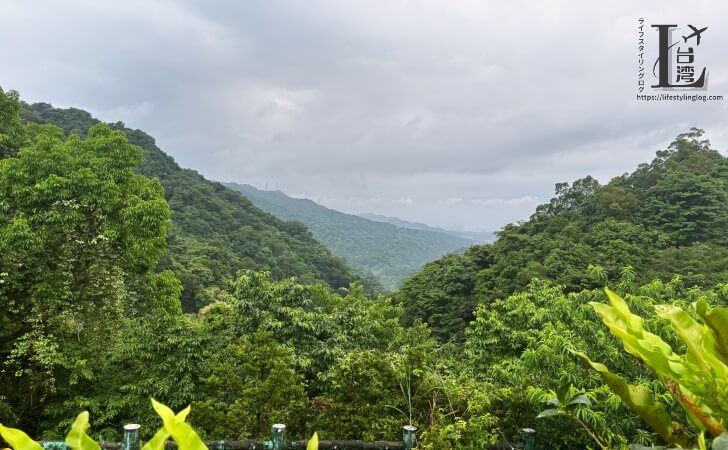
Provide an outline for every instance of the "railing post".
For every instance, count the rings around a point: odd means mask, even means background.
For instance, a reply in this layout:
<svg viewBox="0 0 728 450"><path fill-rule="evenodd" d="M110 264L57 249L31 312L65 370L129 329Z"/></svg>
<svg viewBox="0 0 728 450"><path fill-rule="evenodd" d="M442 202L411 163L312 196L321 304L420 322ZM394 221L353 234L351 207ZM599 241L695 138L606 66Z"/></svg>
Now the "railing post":
<svg viewBox="0 0 728 450"><path fill-rule="evenodd" d="M285 436L286 424L273 424L271 431L271 446L272 450L285 450Z"/></svg>
<svg viewBox="0 0 728 450"><path fill-rule="evenodd" d="M70 448L66 442L62 441L41 441L40 443L44 450L70 450Z"/></svg>
<svg viewBox="0 0 728 450"><path fill-rule="evenodd" d="M536 450L536 438L535 440L536 431L530 428L522 429L522 441L524 450Z"/></svg>
<svg viewBox="0 0 728 450"><path fill-rule="evenodd" d="M403 428L403 438L404 450L411 450L415 447L416 443L416 434L417 428L411 425L404 425Z"/></svg>
<svg viewBox="0 0 728 450"><path fill-rule="evenodd" d="M123 426L123 435L122 450L140 450L140 424L128 424Z"/></svg>

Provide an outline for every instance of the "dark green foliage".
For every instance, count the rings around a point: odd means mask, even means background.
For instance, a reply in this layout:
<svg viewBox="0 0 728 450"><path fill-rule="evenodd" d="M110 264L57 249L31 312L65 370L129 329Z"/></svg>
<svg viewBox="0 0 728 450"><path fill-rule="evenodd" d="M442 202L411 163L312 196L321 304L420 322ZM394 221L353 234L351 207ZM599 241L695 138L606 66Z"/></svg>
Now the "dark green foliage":
<svg viewBox="0 0 728 450"><path fill-rule="evenodd" d="M463 323L470 315L474 304L488 303L524 289L533 277L548 278L564 286L568 292L599 286L587 273L587 266L594 265L603 268L606 279L616 279L623 267L630 266L637 275L635 282L645 283L655 279L668 280L678 272L689 286L711 287L728 279L728 183L728 159L709 147L709 143L701 139L702 131L694 129L677 137L667 150L659 151L654 161L640 166L635 172L616 177L603 187L591 177L556 185L556 195L549 203L539 206L528 222L506 225L499 233L496 243L471 248L463 256L449 256L430 264L404 282L396 298L404 305L406 318L422 318L442 340L462 338Z"/></svg>
<svg viewBox="0 0 728 450"><path fill-rule="evenodd" d="M0 87L0 159L8 156L12 156L16 154L18 150L26 141L26 132L21 122L19 115L20 106L18 100L20 95L15 91L10 91L5 94Z"/></svg>
<svg viewBox="0 0 728 450"><path fill-rule="evenodd" d="M300 414L308 409L308 401L302 375L296 371L296 357L293 347L278 342L268 333L261 331L249 337L242 337L229 343L227 347L213 352L208 351L210 372L200 388L201 400L194 404L193 420L199 428L205 430L208 438L221 439L238 439L265 436L273 423L285 423L289 429L296 433L305 431L305 416Z"/></svg>
<svg viewBox="0 0 728 450"><path fill-rule="evenodd" d="M451 339L462 340L465 328L472 319L476 303L471 294L475 288L477 277L477 267L471 259L473 252L479 252L481 247L476 247L467 251L464 257L449 255L437 261L429 263L405 283L395 297L405 305L405 317L406 323L411 324L417 319L423 319L429 324L433 334L443 340Z"/></svg>
<svg viewBox="0 0 728 450"><path fill-rule="evenodd" d="M605 361L628 380L651 392L677 412L678 419L685 424L686 419L666 390L645 365L636 363L622 351L622 343L599 325L602 321L588 302L603 302L607 299L601 290L588 290L565 294L562 287L535 279L524 292L478 307L475 320L467 329L465 351L476 375L501 386L509 386L517 390L530 390L532 398L538 398L568 386L587 392L592 404L588 409L579 410L579 418L604 441L612 445L655 438L641 434L640 429L647 428L595 374L590 372L571 354L571 350L586 352L600 361ZM616 284L633 310L645 318L645 327L654 332L680 352L684 348L666 322L658 317L654 306L665 302L685 309L690 303L702 299L711 304L725 304L727 298L722 292L723 288L715 290L686 289L682 279L677 276L667 284L657 280L641 287L630 282L630 271L625 271L626 278ZM565 431L554 435L554 439L569 439L559 444L553 440L553 448L563 448L579 440L579 434ZM535 424L547 430L557 423ZM588 442L590 438L585 433L580 437Z"/></svg>
<svg viewBox="0 0 728 450"><path fill-rule="evenodd" d="M310 200L292 198L281 192L259 190L251 186L227 182L225 185L243 193L257 206L283 220L302 222L319 241L325 244L332 252L353 264L364 268L376 276L387 290L395 290L404 278L421 268L424 264L445 254L472 245L475 241L430 230L416 230L370 220L354 215L342 213L317 204Z"/></svg>
<svg viewBox="0 0 728 450"><path fill-rule="evenodd" d="M655 304L669 304L685 310L695 300L704 306L728 303L725 225L726 158L709 149L696 130L682 136L652 163L601 186L591 178L557 186L557 196L522 224L505 226L497 241L431 262L408 280L393 298L370 296L346 265L315 241L302 223L281 221L255 208L246 197L178 166L143 132L98 123L82 110L57 110L44 103L25 107L19 120L16 94L0 94L0 382L0 421L29 430L34 437L59 438L80 409L90 411L92 437L117 441L121 423L140 422L145 440L163 424L147 403L153 396L177 411L192 403L191 423L208 439L268 438L271 423L286 422L291 438L304 438L317 429L323 438L399 440L405 422L419 427L419 449L482 449L497 441L518 442L521 427L535 427L544 449L583 449L595 443L623 449L627 442L660 443L653 433L571 351L585 352L660 401L689 436L697 431L651 371L633 361L606 330L589 302L604 301L603 285L613 286L650 330L681 353L683 344L655 313ZM175 420L173 411L154 403L169 428L189 435L190 428ZM196 315L182 313L180 296L189 310L204 305ZM85 431L87 414L78 417L75 429ZM535 419L549 401L548 413Z"/></svg>
<svg viewBox="0 0 728 450"><path fill-rule="evenodd" d="M315 240L305 227L280 220L258 209L245 197L217 183L209 181L193 170L180 168L171 157L162 152L155 144L154 139L142 131L128 129L120 122L112 127L124 132L130 142L142 148L144 152L144 162L138 170L142 175L159 178L164 189L165 197L171 208L173 225L168 236L168 250L158 269L171 269L183 284L182 302L186 311L195 311L210 300L209 288L222 288L241 269L266 270L279 279L294 276L307 283L323 281L333 288L346 287L352 282L364 282L362 278L354 274L342 259L330 255L329 251ZM46 103L38 103L24 106L26 119L43 123L51 123L62 127L65 133L77 133L84 135L97 120L86 112L75 108L57 109ZM369 282L368 287L377 287Z"/></svg>
<svg viewBox="0 0 728 450"><path fill-rule="evenodd" d="M125 310L157 304L156 290L147 286L175 285L166 275L150 273L165 250L170 214L159 181L139 175L134 170L143 160L141 148L128 143L124 134L104 125L94 125L83 140L76 134L64 139L62 131L50 126L25 128L19 121L3 123L8 135L25 135L28 139L20 149L0 160L0 333L0 359L3 375L0 380L0 403L15 406L2 411L3 415L29 421L31 427L36 427L47 402L65 388L67 382L92 376L88 362L116 337L117 330L109 326L122 318ZM179 308L179 298L165 299L171 309ZM1 103L14 99L0 94ZM7 130L22 125L23 132Z"/></svg>

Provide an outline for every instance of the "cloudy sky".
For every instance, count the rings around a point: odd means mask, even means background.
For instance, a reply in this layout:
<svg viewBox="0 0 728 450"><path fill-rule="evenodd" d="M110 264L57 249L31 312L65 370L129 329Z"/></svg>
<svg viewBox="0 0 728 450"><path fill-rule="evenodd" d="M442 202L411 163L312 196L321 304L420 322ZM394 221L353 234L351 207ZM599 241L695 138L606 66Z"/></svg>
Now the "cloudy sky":
<svg viewBox="0 0 728 450"><path fill-rule="evenodd" d="M493 230L507 223L528 218L535 206L549 199L555 182L575 180L589 173L604 182L647 161L679 133L697 125L723 154L728 146L727 101L645 103L636 100L637 21L709 26L696 53L696 71L705 64L709 71L708 94L728 95L728 2L598 2L570 1L539 2L450 0L274 1L183 1L3 0L0 22L0 87L18 90L26 101L81 107L105 121L120 121L156 136L158 145L183 165L214 179L247 183L311 199L345 212L374 212L446 227Z"/></svg>

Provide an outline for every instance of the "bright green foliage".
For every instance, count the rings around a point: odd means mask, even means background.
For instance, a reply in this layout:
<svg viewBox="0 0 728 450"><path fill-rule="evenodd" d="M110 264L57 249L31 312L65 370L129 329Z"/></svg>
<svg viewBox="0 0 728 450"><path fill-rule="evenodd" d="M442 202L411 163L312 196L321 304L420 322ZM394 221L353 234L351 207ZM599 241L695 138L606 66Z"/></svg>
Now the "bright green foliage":
<svg viewBox="0 0 728 450"><path fill-rule="evenodd" d="M307 450L318 450L319 446L318 445L318 437L317 433L314 433L314 434L309 441L307 445Z"/></svg>
<svg viewBox="0 0 728 450"><path fill-rule="evenodd" d="M100 450L100 446L89 436L85 433L90 426L89 421L89 413L85 411L78 415L76 419L73 423L69 432L65 440L68 445L74 450Z"/></svg>
<svg viewBox="0 0 728 450"><path fill-rule="evenodd" d="M409 351L425 353L434 346L423 326L405 330L398 321L402 310L383 298L372 300L363 295L361 288L353 286L346 298L334 293L322 285L301 285L294 280L272 281L268 274L248 272L238 278L228 301L210 305L202 311L202 319L209 332L218 337L213 351L208 351L210 372L204 381L205 400L195 404L194 423L211 438L267 436L271 422L285 422L291 433L300 435L308 427L338 438L369 436L389 439L401 426L402 420L396 411L383 408L388 402L401 406L397 374L389 361L405 362ZM355 374L346 369L351 361L357 361ZM351 389L351 384L356 378L361 389ZM363 360L360 355L374 355L378 357ZM366 366L376 361L376 369Z"/></svg>
<svg viewBox="0 0 728 450"><path fill-rule="evenodd" d="M360 436L368 440L383 439L392 434L390 430L400 430L402 425L409 422L407 400L400 390L399 383L399 370L403 370L396 358L383 352L366 351L349 354L327 373L328 386L317 401L321 408L318 414L313 428L333 436L340 435L344 438L353 438Z"/></svg>
<svg viewBox="0 0 728 450"><path fill-rule="evenodd" d="M67 424L65 418L73 411L83 408L89 410L94 420L95 437L106 440L120 440L118 423L138 423L143 425L142 435L147 437L158 424L157 416L149 406L149 397L157 398L174 408L179 409L201 399L200 386L207 370L206 360L204 354L206 348L214 343L213 339L192 316L165 316L157 313L124 319L115 324L119 339L107 343L96 358L89 359L87 366L93 369L89 377L80 377L73 382L61 387L63 402L48 402L43 429L50 438L59 435Z"/></svg>
<svg viewBox="0 0 728 450"><path fill-rule="evenodd" d="M165 429L169 434L177 443L180 450L207 450L207 448L195 431L186 423L182 420L179 420L172 410L152 398L152 404L156 412L162 419Z"/></svg>
<svg viewBox="0 0 728 450"><path fill-rule="evenodd" d="M150 440L145 443L141 450L164 450L166 442L170 436L170 434L164 426L158 430ZM179 412L175 417L177 422L184 422L191 409L192 408L188 407Z"/></svg>
<svg viewBox="0 0 728 450"><path fill-rule="evenodd" d="M513 392L526 391L531 386L557 391L560 386L574 385L578 390L588 392L593 405L585 413L584 422L611 447L625 443L654 441L654 437L638 431L647 427L608 386L601 376L586 369L568 350L582 351L596 360L607 361L617 373L642 396L648 396L665 405L679 426L686 427L686 419L671 395L646 366L634 363L633 358L621 350L622 343L605 330L600 319L589 302L606 300L605 294L600 289L564 294L563 288L540 280L533 280L526 291L478 308L475 321L466 330L465 355L473 369L473 375L500 386L513 388L505 401L513 402L509 410L520 409L527 417L520 420L520 428L527 424L539 430L552 430L543 437L553 449L589 445L589 435L574 432L574 422L562 415L542 419L537 423L529 422L542 410L516 401L519 397ZM630 291L625 297L633 309L643 316L646 325L674 348L682 347L668 324L656 314L655 305L668 302L683 307L702 299L711 305L726 301L720 292L686 289L681 278L676 277L669 284L656 281L640 287L630 283L631 271L624 272L627 278L616 283L623 292ZM518 436L505 419L500 425L511 430L506 432L508 436Z"/></svg>
<svg viewBox="0 0 728 450"><path fill-rule="evenodd" d="M486 449L498 441L505 441L509 439L503 426L507 420L501 420L509 414L518 414L518 411L500 411L496 395L496 387L483 383L479 383L462 375L456 376L430 370L424 373L419 384L415 384L415 407L423 416L418 422L423 425L418 435L418 446L424 450L453 449ZM424 405L418 397L427 401ZM498 418L495 414L502 414Z"/></svg>
<svg viewBox="0 0 728 450"><path fill-rule="evenodd" d="M248 272L241 275L234 284L232 305L238 315L239 321L234 325L238 333L249 334L259 331L270 332L275 339L296 349L297 365L308 373L310 377L328 367L351 350L376 347L384 343L393 350L401 341L399 319L400 309L384 298L373 300L366 297L361 288L353 286L346 297L334 294L323 285L302 285L292 278L275 283L269 279L269 274Z"/></svg>
<svg viewBox="0 0 728 450"><path fill-rule="evenodd" d="M607 293L611 306L600 303L593 303L594 308L609 328L623 343L625 350L645 363L676 398L691 420L691 424L700 431L707 431L716 438L725 431L725 424L728 420L728 349L725 345L725 326L728 315L728 308L712 308L702 299L693 304L694 310L705 323L701 325L685 310L674 305L656 305L657 314L669 323L686 348L685 354L676 354L672 347L658 336L645 330L642 317L632 313L624 300L607 288ZM669 443L684 445L687 441L680 428L674 424L666 410L648 395L629 386L620 378L610 374L604 365L591 362L586 356L581 355L591 367L598 371L609 385Z"/></svg>
<svg viewBox="0 0 728 450"><path fill-rule="evenodd" d="M14 450L42 450L41 446L22 431L17 429L6 427L0 424L0 436L3 440L7 441Z"/></svg>
<svg viewBox="0 0 728 450"><path fill-rule="evenodd" d="M167 439L171 436L181 450L207 450L207 447L193 429L185 423L185 419L191 410L189 406L181 411L176 415L165 405L151 399L153 408L162 420L164 426L142 448L142 450L164 450ZM78 415L66 437L65 441L72 450L101 450L99 444L85 432L90 428L88 411L84 411ZM5 440L16 450L41 450L42 446L18 429L8 428L0 425L0 436ZM311 448L318 448L316 441L316 446Z"/></svg>

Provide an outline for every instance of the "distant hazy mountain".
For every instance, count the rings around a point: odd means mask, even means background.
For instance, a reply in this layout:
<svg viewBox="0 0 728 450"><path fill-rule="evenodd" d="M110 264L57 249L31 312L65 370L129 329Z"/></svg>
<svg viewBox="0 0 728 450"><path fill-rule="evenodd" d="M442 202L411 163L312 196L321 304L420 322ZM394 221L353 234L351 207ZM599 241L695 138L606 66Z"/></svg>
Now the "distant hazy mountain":
<svg viewBox="0 0 728 450"><path fill-rule="evenodd" d="M357 215L370 220L387 223L400 227L416 230L424 230L442 233L470 240L477 243L487 243L495 241L496 237L494 233L482 231L481 232L452 230L433 227L422 223L406 221L398 218L371 213L363 213Z"/></svg>
<svg viewBox="0 0 728 450"><path fill-rule="evenodd" d="M244 194L258 207L283 220L300 222L307 226L316 239L323 243L336 255L342 257L351 263L362 267L374 274L387 289L394 290L405 277L415 272L425 264L446 254L472 245L477 241L434 229L414 229L410 227L403 227L329 209L310 200L293 198L279 191L264 191L251 186L234 183L223 183L228 187Z"/></svg>

